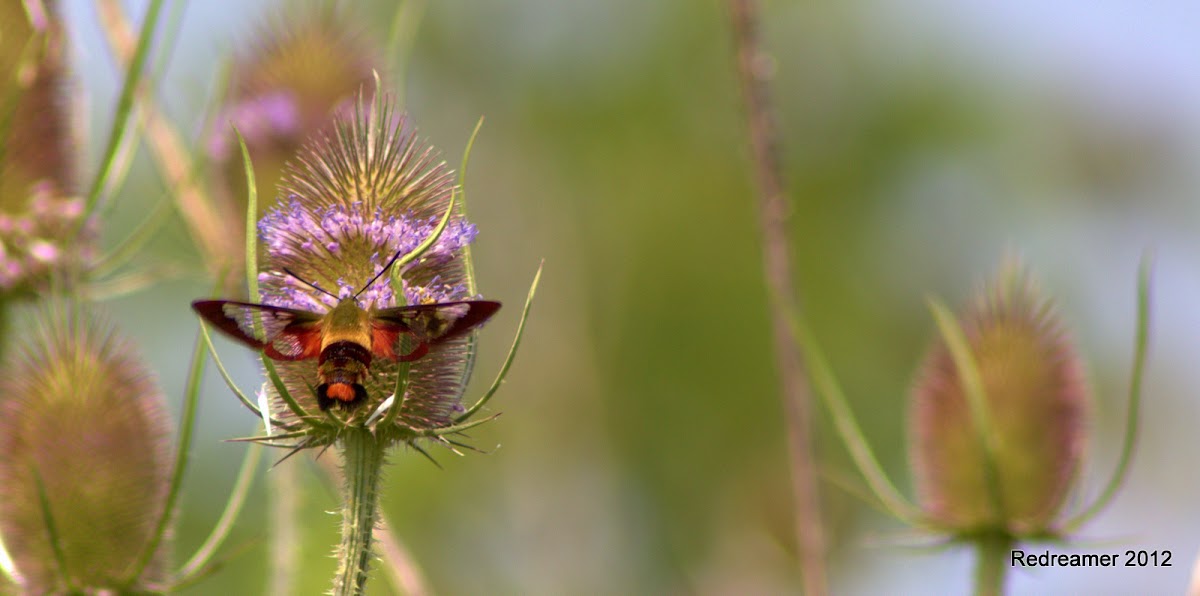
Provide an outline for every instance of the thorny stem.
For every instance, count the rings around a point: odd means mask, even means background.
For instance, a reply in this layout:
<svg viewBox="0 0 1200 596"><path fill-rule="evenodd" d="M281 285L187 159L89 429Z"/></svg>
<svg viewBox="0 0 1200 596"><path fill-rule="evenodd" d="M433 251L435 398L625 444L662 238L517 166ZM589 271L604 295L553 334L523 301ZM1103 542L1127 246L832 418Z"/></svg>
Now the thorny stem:
<svg viewBox="0 0 1200 596"><path fill-rule="evenodd" d="M336 596L355 596L363 594L370 562L373 557L371 547L377 512L378 490L384 458L385 448L367 427L347 427L342 433L343 467L346 488L343 512L342 541L338 552L339 565L332 594Z"/></svg>
<svg viewBox="0 0 1200 596"><path fill-rule="evenodd" d="M780 380L792 475L796 537L806 593L813 596L828 592L824 560L825 542L819 501L816 468L811 449L809 391L798 342L790 330L788 313L791 306L789 302L796 294L792 278L785 218L788 208L780 169L773 111L769 101L769 63L759 37L759 6L757 0L729 0L730 17L737 60L737 71L743 93L758 196L763 242L764 272L769 289L775 359Z"/></svg>
<svg viewBox="0 0 1200 596"><path fill-rule="evenodd" d="M383 564L382 569L391 581L392 587L402 594L409 596L427 596L432 593L424 574L416 560L389 523L385 513L381 509L378 514L374 539L378 544L379 556ZM326 486L336 493L336 486L344 483L342 471L330 458L319 458L314 461L324 473L324 477L327 481Z"/></svg>

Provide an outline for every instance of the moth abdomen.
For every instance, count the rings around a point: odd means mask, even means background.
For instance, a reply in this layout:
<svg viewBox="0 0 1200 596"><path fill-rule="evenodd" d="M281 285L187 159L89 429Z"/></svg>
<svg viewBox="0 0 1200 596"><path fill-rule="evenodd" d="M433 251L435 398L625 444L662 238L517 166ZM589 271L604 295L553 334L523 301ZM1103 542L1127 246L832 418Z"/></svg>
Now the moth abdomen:
<svg viewBox="0 0 1200 596"><path fill-rule="evenodd" d="M318 407L323 411L336 404L345 410L352 410L366 401L367 397L367 391L360 383L352 382L335 381L322 383L317 388Z"/></svg>
<svg viewBox="0 0 1200 596"><path fill-rule="evenodd" d="M322 350L319 359L319 365L324 365L327 361L342 360L351 360L360 363L364 366L369 366L372 360L372 356L370 350L366 347L354 341L338 341L330 344Z"/></svg>
<svg viewBox="0 0 1200 596"><path fill-rule="evenodd" d="M347 410L353 409L365 402L368 396L362 382L367 375L372 357L368 349L354 341L337 341L327 346L320 354L318 373L321 383L317 389L318 405L323 411L336 404Z"/></svg>

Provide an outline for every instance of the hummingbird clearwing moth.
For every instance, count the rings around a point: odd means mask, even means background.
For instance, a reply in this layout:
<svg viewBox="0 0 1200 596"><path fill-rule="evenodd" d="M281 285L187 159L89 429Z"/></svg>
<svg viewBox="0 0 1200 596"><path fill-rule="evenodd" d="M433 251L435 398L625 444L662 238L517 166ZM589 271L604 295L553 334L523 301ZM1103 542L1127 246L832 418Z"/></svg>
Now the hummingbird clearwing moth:
<svg viewBox="0 0 1200 596"><path fill-rule="evenodd" d="M374 358L402 362L414 361L426 355L432 345L463 335L487 321L502 306L498 301L468 300L382 308L363 308L356 298L389 269L399 253L375 277L353 296L339 299L337 305L324 313L254 303L225 300L196 300L191 307L205 320L228 336L276 360L293 361L317 358L319 384L315 390L321 411L335 405L348 410L360 405L368 398L363 383ZM288 274L319 291L329 293L284 269ZM403 346L405 337L411 338L412 349L405 351Z"/></svg>

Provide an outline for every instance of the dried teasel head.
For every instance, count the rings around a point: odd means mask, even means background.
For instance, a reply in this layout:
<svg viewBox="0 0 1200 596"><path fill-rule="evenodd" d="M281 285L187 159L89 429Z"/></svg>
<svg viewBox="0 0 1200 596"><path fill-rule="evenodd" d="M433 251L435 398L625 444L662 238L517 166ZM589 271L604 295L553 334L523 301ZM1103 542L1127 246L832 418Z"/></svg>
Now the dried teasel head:
<svg viewBox="0 0 1200 596"><path fill-rule="evenodd" d="M999 531L1017 537L1050 532L1077 475L1085 449L1090 396L1076 351L1048 301L1040 297L1024 272L1014 264L1006 268L963 317L962 327L982 383L988 428L978 429L970 408L961 372L943 340L928 354L912 394L910 455L921 505L934 524L958 533ZM988 462L988 440L994 448L993 461Z"/></svg>
<svg viewBox="0 0 1200 596"><path fill-rule="evenodd" d="M165 504L171 467L170 432L163 395L140 361L109 327L77 311L56 305L42 314L23 348L10 359L0 380L0 535L14 563L24 593L62 593L145 588L165 580L169 541L162 540L140 576L126 576L149 543Z"/></svg>

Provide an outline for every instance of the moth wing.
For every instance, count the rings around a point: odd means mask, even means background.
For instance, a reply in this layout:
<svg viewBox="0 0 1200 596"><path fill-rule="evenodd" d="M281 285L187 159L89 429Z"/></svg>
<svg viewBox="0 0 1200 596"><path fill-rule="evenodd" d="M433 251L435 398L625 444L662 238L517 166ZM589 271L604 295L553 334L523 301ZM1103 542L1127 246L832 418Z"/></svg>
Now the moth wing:
<svg viewBox="0 0 1200 596"><path fill-rule="evenodd" d="M253 303L219 300L201 300L192 303L193 309L203 318L225 334L253 348L263 350L268 357L279 360L299 360L316 357L320 354L322 315L312 312Z"/></svg>
<svg viewBox="0 0 1200 596"><path fill-rule="evenodd" d="M413 360L425 354L429 346L464 334L486 322L502 306L499 302L478 300L415 305L382 309L374 312L372 316L372 351L376 356L397 359L402 361ZM417 346L408 352L403 352L400 343L407 333L417 342Z"/></svg>

